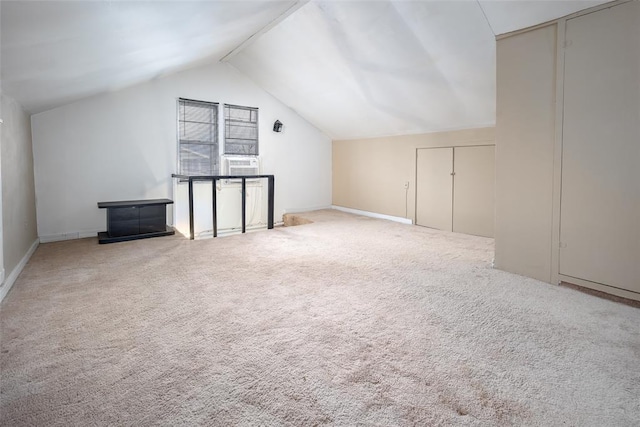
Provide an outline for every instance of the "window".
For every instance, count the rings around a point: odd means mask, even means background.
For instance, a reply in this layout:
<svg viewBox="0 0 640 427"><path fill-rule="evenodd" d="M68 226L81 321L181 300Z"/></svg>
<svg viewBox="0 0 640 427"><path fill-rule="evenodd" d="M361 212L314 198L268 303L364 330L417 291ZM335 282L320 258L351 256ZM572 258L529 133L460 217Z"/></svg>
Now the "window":
<svg viewBox="0 0 640 427"><path fill-rule="evenodd" d="M258 109L249 107L230 105L225 104L225 139L224 152L228 155L233 155L256 156L259 154L258 145Z"/></svg>
<svg viewBox="0 0 640 427"><path fill-rule="evenodd" d="M179 173L183 175L219 175L218 110L218 103L190 100L179 98L178 117Z"/></svg>

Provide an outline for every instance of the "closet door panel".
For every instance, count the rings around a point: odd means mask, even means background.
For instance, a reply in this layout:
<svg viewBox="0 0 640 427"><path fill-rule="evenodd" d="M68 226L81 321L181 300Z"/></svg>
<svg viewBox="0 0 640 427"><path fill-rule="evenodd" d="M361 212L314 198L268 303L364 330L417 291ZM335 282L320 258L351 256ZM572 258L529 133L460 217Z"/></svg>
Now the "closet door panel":
<svg viewBox="0 0 640 427"><path fill-rule="evenodd" d="M497 41L496 143L495 242L495 266L500 269L548 282L552 281L552 248L554 169L554 140L556 128L556 66L557 25L553 24L501 39Z"/></svg>
<svg viewBox="0 0 640 427"><path fill-rule="evenodd" d="M417 149L416 198L416 224L443 230L452 231L452 209L453 199L452 195L453 183L453 148L434 148L430 149Z"/></svg>
<svg viewBox="0 0 640 427"><path fill-rule="evenodd" d="M567 21L565 59L561 213L560 250L560 274L640 293L640 2L630 2Z"/></svg>
<svg viewBox="0 0 640 427"><path fill-rule="evenodd" d="M454 179L453 214L453 231L487 237L494 237L494 199L495 177L495 151L494 146L478 146L476 147L455 147L454 152L454 169L455 175Z"/></svg>

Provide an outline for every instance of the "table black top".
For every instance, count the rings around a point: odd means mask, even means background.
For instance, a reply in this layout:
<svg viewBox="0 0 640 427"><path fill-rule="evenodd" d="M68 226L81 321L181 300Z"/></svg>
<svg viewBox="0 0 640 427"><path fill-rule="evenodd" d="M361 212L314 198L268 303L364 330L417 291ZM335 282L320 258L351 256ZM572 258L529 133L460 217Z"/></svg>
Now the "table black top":
<svg viewBox="0 0 640 427"><path fill-rule="evenodd" d="M194 180L198 181L205 180L216 180L223 179L227 180L234 179L246 179L269 178L274 178L274 175L270 174L248 175L201 175L195 176L176 174L172 174L172 178L178 178L181 180Z"/></svg>
<svg viewBox="0 0 640 427"><path fill-rule="evenodd" d="M142 200L122 201L98 202L98 208L111 208L134 207L145 206L160 205L173 204L174 202L169 199L152 199L148 200Z"/></svg>

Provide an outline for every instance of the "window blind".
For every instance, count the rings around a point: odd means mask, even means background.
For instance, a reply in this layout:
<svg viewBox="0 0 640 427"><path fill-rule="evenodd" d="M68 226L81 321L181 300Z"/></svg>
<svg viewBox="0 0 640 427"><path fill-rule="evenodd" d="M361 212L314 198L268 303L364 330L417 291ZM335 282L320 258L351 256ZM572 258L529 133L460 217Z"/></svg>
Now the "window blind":
<svg viewBox="0 0 640 427"><path fill-rule="evenodd" d="M178 119L179 127L179 165L180 173L184 175L219 175L218 111L218 104L209 102L179 99Z"/></svg>
<svg viewBox="0 0 640 427"><path fill-rule="evenodd" d="M225 104L225 154L230 155L247 155L256 156L259 154L258 133L258 109L249 107L238 106Z"/></svg>

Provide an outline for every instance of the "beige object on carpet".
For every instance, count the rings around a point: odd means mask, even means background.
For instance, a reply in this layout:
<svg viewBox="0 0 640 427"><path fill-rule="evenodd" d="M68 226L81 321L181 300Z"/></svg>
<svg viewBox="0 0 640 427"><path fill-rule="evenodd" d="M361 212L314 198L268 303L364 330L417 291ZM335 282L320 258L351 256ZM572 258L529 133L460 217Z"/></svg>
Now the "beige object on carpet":
<svg viewBox="0 0 640 427"><path fill-rule="evenodd" d="M190 241L178 236L104 245L92 239L41 244L1 307L1 421L3 425L246 425L306 426L321 425L501 425L640 426L640 309L492 269L493 240L411 226L332 211L320 211L303 215L314 223L216 239Z"/></svg>

